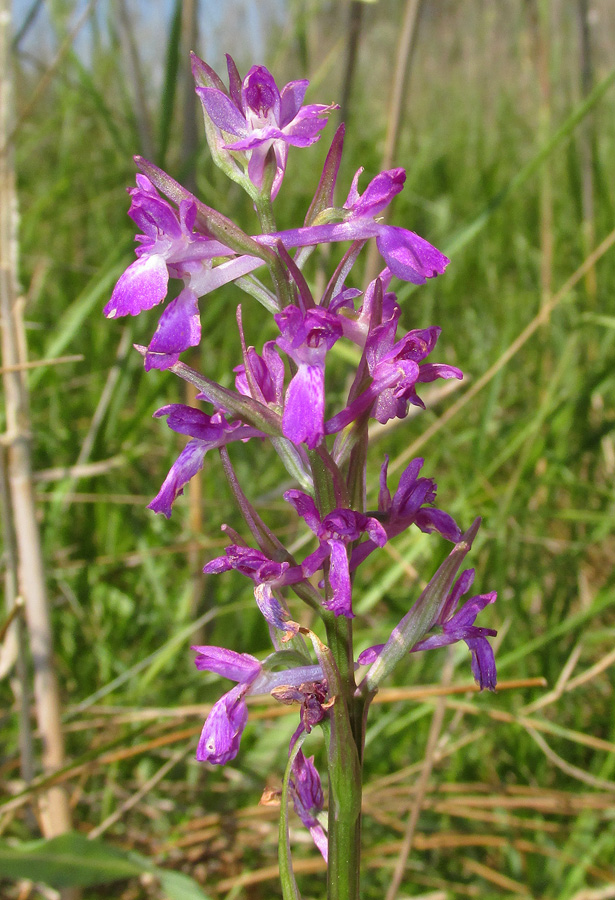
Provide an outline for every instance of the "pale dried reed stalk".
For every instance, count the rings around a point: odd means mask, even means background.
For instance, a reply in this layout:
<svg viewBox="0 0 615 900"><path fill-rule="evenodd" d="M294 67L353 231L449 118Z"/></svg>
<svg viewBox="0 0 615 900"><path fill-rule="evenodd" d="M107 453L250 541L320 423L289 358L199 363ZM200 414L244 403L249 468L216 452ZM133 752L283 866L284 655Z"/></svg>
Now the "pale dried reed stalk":
<svg viewBox="0 0 615 900"><path fill-rule="evenodd" d="M5 435L7 476L17 555L19 591L25 603L25 611L34 676L34 697L38 726L42 741L42 764L44 772L50 773L64 764L64 751L58 685L53 661L52 640L41 545L35 507L31 463L29 404L24 374L20 367L24 365L21 312L17 290L17 211L11 135L12 118L11 26L10 3L6 0L0 0L0 148L0 300L0 311L2 323L2 356L7 430ZM40 809L43 832L48 838L71 829L71 819L67 796L61 787L52 787L41 796Z"/></svg>

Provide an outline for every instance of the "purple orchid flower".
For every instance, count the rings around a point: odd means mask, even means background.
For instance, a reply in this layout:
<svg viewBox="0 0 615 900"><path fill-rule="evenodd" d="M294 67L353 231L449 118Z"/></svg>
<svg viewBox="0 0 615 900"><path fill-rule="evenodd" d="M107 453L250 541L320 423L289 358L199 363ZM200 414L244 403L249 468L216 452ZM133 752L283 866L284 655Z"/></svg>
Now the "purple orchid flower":
<svg viewBox="0 0 615 900"><path fill-rule="evenodd" d="M372 322L372 313L377 281L379 278L384 292L382 306L382 313L379 324L387 323L393 320L397 323L401 314L401 309L397 301L395 293L386 291L393 276L389 269L385 268L374 281L369 284L363 296L363 301L359 309L355 311L354 300L363 293L355 289L343 289L332 300L329 306L330 311L339 314L344 336L361 348L365 346L371 330L374 326Z"/></svg>
<svg viewBox="0 0 615 900"><path fill-rule="evenodd" d="M273 317L282 332L276 343L296 364L298 368L287 389L282 424L284 435L295 444L305 443L312 450L320 443L324 434L325 391L324 384L326 354L343 334L340 318L326 309L316 307L303 312L296 306L291 305Z"/></svg>
<svg viewBox="0 0 615 900"><path fill-rule="evenodd" d="M497 636L496 630L473 625L477 616L487 605L495 602L498 594L494 592L473 596L456 612L461 597L469 591L473 583L475 574L474 569L468 569L457 579L438 616L432 627L436 632L420 640L411 648L410 653L446 646L462 640L466 643L472 654L471 666L474 678L480 689L495 690L497 680L495 660L493 650L486 637ZM360 654L357 661L359 665L367 665L375 661L385 645L381 644L367 649Z"/></svg>
<svg viewBox="0 0 615 900"><path fill-rule="evenodd" d="M255 236L255 240L267 246L275 247L280 240L285 248L301 247L339 241L357 241L375 237L378 249L391 273L400 279L417 285L425 283L426 279L442 274L449 262L448 258L427 241L409 230L375 221L373 217L384 209L403 186L405 175L404 169L394 169L376 176L368 186L362 196L357 193L356 184L360 170L355 177L346 205L340 210L330 210L344 220L338 223L313 225L287 231Z"/></svg>
<svg viewBox="0 0 615 900"><path fill-rule="evenodd" d="M401 533L414 524L425 533L437 532L453 543L459 542L462 533L452 517L447 513L427 505L432 503L436 500L437 484L432 478L418 477L425 460L421 458L413 459L401 475L397 489L392 499L387 484L387 475L389 459L387 454L380 473L380 488L378 505L379 519L389 540ZM360 544L352 553L350 567L352 571L374 551L377 545L369 540Z"/></svg>
<svg viewBox="0 0 615 900"><path fill-rule="evenodd" d="M198 669L215 673L236 682L236 686L221 697L213 706L204 724L198 746L196 756L197 760L223 765L236 757L248 716L246 698L248 694L275 694L280 687L299 685L312 680L323 680L321 667L313 665L301 666L277 672L266 672L263 664L253 656L214 646L193 646L196 655L195 664Z"/></svg>
<svg viewBox="0 0 615 900"><path fill-rule="evenodd" d="M200 342L201 330L197 299L218 287L252 271L263 263L255 257L241 256L219 242L194 231L197 212L196 204L189 200L182 200L177 211L162 197L146 176L137 174L137 187L129 189L131 200L129 214L143 233L138 235L137 260L130 265L119 279L103 314L109 318L138 314L161 303L167 296L169 277L184 280L184 288L163 313L146 355L145 367L166 369L176 363L182 351ZM213 261L226 260L214 267Z"/></svg>
<svg viewBox="0 0 615 900"><path fill-rule="evenodd" d="M349 618L353 617L351 602L351 583L347 548L349 544L359 540L365 533L377 546L384 546L387 538L385 529L376 519L350 509L337 509L328 514L321 520L313 500L309 496L298 490L291 490L284 493L284 499L291 504L313 532L319 538L319 548L302 562L302 568L305 575L310 576L328 562L329 568L329 579L333 594L325 606L337 615L343 615Z"/></svg>
<svg viewBox="0 0 615 900"><path fill-rule="evenodd" d="M252 437L265 437L263 433L252 427L236 421L229 423L220 411L210 416L197 409L181 404L171 404L161 408L154 413L155 418L167 416L167 424L173 431L193 437L184 448L170 470L155 498L148 504L148 508L169 518L172 511L172 505L177 496L181 495L185 486L203 467L205 454L209 450L223 446L233 441L240 440L244 441Z"/></svg>
<svg viewBox="0 0 615 900"><path fill-rule="evenodd" d="M252 656L213 646L196 646L192 648L197 654L195 662L198 669L213 672L239 683L214 704L205 722L198 745L196 756L197 760L219 765L225 764L236 757L243 731L247 722L248 712L245 697L246 693L261 671L261 663Z"/></svg>
<svg viewBox="0 0 615 900"><path fill-rule="evenodd" d="M430 382L440 378L463 378L463 373L457 367L441 364L422 363L436 345L441 329L436 326L427 329L410 331L400 340L395 342L398 315L396 303L390 318L371 330L365 348L365 355L372 382L364 391L342 410L325 423L325 434L337 433L359 417L371 406L371 416L384 424L392 418L403 418L407 415L409 403L424 409L424 404L416 392L416 384Z"/></svg>
<svg viewBox="0 0 615 900"><path fill-rule="evenodd" d="M287 161L289 146L307 147L317 141L321 131L326 126L326 116L338 106L334 105L302 105L309 82L305 80L290 82L280 92L271 73L263 66L252 66L242 83L233 59L228 54L229 93L216 77L219 87L198 86L196 90L206 114L219 132L217 143L225 150L246 153L248 160L248 178L259 191L263 186L265 165L268 152L272 148L275 155L276 168L271 191L272 200L277 195L283 179ZM204 70L205 63L193 57L193 68Z"/></svg>
<svg viewBox="0 0 615 900"><path fill-rule="evenodd" d="M299 750L292 765L290 787L294 808L303 824L309 831L316 846L326 861L328 857L328 841L324 830L318 819L318 815L324 808L324 799L320 777L316 769L313 756L306 758L302 750Z"/></svg>
<svg viewBox="0 0 615 900"><path fill-rule="evenodd" d="M230 544L225 550L225 555L216 558L207 563L203 569L204 574L217 574L232 570L238 571L251 578L255 585L254 593L257 604L267 622L282 631L296 632L298 627L290 618L288 613L273 594L273 590L305 579L301 566L291 566L287 561L279 562L272 560L259 550Z"/></svg>
<svg viewBox="0 0 615 900"><path fill-rule="evenodd" d="M392 418L404 418L407 414L409 403L424 409L424 403L417 395L415 385L434 381L438 378L463 378L463 374L457 367L439 364L422 363L435 346L441 331L437 325L426 329L410 331L400 340L393 344L397 323L397 319L391 319L373 330L366 345L366 359L373 382L368 391L378 395L371 415L383 424Z"/></svg>

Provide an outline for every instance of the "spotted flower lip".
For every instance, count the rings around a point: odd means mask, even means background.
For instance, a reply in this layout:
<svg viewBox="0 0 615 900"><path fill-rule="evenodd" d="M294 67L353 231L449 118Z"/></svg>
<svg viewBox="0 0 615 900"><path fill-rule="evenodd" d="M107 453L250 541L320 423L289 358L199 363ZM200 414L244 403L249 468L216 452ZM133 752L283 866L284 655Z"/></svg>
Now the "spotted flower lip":
<svg viewBox="0 0 615 900"><path fill-rule="evenodd" d="M229 78L229 92L218 78L217 87L197 86L196 90L206 114L221 134L219 144L225 150L249 153L248 174L250 180L258 189L262 188L267 154L272 147L275 155L276 167L271 193L272 199L277 195L284 176L289 146L306 147L317 141L326 123L326 117L337 105L302 105L309 82L305 80L291 81L280 91L271 73L263 66L253 66L242 82L231 56L227 55ZM203 63L197 58L193 64L198 68Z"/></svg>

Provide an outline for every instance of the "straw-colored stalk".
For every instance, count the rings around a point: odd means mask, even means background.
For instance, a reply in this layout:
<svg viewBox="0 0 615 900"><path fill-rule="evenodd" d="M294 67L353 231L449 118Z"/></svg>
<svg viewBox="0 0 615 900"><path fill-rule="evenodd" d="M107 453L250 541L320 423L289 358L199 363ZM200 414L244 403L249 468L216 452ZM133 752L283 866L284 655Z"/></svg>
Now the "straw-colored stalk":
<svg viewBox="0 0 615 900"><path fill-rule="evenodd" d="M584 255L589 254L595 245L594 172L593 127L593 118L590 113L579 131L579 144L582 210L583 220L582 227L583 247ZM589 7L588 0L578 0L579 44L579 59L581 90L583 99L589 95L593 87L593 70L589 23ZM585 279L585 286L589 299L595 302L597 291L596 269L592 267L587 273Z"/></svg>
<svg viewBox="0 0 615 900"><path fill-rule="evenodd" d="M550 59L550 0L532 0L528 5L531 39L533 54L533 62L538 82L539 94L538 119L538 145L543 145L551 132L551 92ZM551 168L548 162L542 167L539 186L541 261L540 271L541 291L541 309L548 301L552 292L553 250L553 190Z"/></svg>
<svg viewBox="0 0 615 900"><path fill-rule="evenodd" d="M19 593L23 596L34 678L34 696L38 728L42 742L42 764L44 772L52 772L64 764L64 751L58 686L53 662L52 639L40 538L35 509L31 462L29 406L24 371L19 368L25 361L22 314L17 291L17 211L11 135L12 115L11 103L12 93L10 43L10 0L0 0L0 312L2 324L2 354L6 417L6 465L17 557ZM41 797L40 810L43 833L49 838L71 829L71 818L67 796L61 787L52 787Z"/></svg>

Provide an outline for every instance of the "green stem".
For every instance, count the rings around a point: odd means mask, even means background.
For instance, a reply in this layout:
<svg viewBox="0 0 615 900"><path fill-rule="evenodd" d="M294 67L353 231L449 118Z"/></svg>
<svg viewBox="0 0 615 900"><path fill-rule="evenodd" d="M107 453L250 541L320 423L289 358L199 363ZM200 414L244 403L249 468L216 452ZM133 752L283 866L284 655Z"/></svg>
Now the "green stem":
<svg viewBox="0 0 615 900"><path fill-rule="evenodd" d="M325 607L321 612L326 631L327 646L322 645L315 635L311 635L314 647L328 682L329 694L334 701L329 718L324 727L327 743L329 784L329 810L327 896L328 900L359 900L362 779L362 754L364 739L364 698L355 698L355 691L352 620L342 616L337 616ZM324 517L335 508L348 503L346 486L340 472L328 454L322 450L308 453L313 478L316 503L320 516ZM329 597L331 590L327 572L325 569L325 596Z"/></svg>
<svg viewBox="0 0 615 900"><path fill-rule="evenodd" d="M352 621L342 616L338 617L326 612L324 618L328 645L338 670L339 679L333 690L336 694L335 713L331 720L331 735L329 745L329 773L330 795L328 836L329 846L327 900L358 900L359 894L361 839L362 762L364 716L362 700L355 697L356 686L354 676L352 634Z"/></svg>
<svg viewBox="0 0 615 900"><path fill-rule="evenodd" d="M362 770L350 726L348 710L343 702L336 700L337 713L331 718L330 729L324 729L328 744L329 776L328 857L327 882L327 900L359 900L360 874L361 828ZM340 727L340 720L343 716L347 721Z"/></svg>
<svg viewBox="0 0 615 900"><path fill-rule="evenodd" d="M255 200L255 206L262 233L272 233L277 231L271 200L269 196L260 193Z"/></svg>
<svg viewBox="0 0 615 900"><path fill-rule="evenodd" d="M279 257L274 251L274 260L268 264L280 310L293 302L292 292L286 269ZM277 230L270 196L268 192L271 186L263 185L263 191L255 198L255 206L262 234L272 233Z"/></svg>
<svg viewBox="0 0 615 900"><path fill-rule="evenodd" d="M360 874L360 847L361 819L360 814L347 815L343 809L336 809L332 803L329 812L329 840L327 882L327 900L359 900Z"/></svg>

